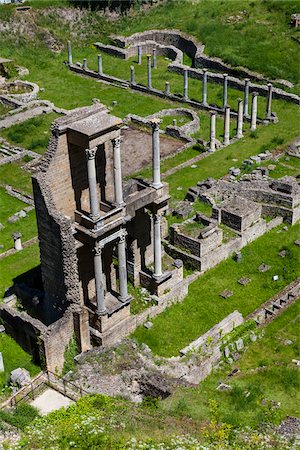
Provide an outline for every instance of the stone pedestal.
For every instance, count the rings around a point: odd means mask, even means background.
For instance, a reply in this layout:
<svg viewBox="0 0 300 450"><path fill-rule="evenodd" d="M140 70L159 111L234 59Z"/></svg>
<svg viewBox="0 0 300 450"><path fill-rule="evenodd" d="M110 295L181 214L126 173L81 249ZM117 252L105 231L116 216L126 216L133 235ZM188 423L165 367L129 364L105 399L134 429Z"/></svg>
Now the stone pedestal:
<svg viewBox="0 0 300 450"><path fill-rule="evenodd" d="M214 152L215 150L216 130L216 114L213 110L210 115L210 146L209 150L210 152Z"/></svg>
<svg viewBox="0 0 300 450"><path fill-rule="evenodd" d="M148 83L148 88L151 89L152 87L152 77L151 68L152 70L151 65L151 55L147 55L147 67Z"/></svg>
<svg viewBox="0 0 300 450"><path fill-rule="evenodd" d="M272 113L271 109L272 105L272 95L273 87L271 83L268 83L268 92L267 96L266 111L266 119L269 120L271 119L271 115Z"/></svg>
<svg viewBox="0 0 300 450"><path fill-rule="evenodd" d="M223 74L223 109L225 109L227 105L228 101L228 74Z"/></svg>
<svg viewBox="0 0 300 450"><path fill-rule="evenodd" d="M158 213L154 213L156 214L153 214L153 230L154 252L154 271L153 275L154 279L159 280L162 276L163 275L162 270L162 262L161 241L161 217Z"/></svg>
<svg viewBox="0 0 300 450"><path fill-rule="evenodd" d="M186 101L188 98L188 70L186 69L184 69L184 93L183 97Z"/></svg>
<svg viewBox="0 0 300 450"><path fill-rule="evenodd" d="M249 93L249 82L250 80L251 79L247 78L243 81L245 82L244 93L244 117L248 117L249 115L248 111Z"/></svg>
<svg viewBox="0 0 300 450"><path fill-rule="evenodd" d="M223 142L225 146L229 145L230 141L230 108L227 104L227 106L225 106L224 119L224 140Z"/></svg>
<svg viewBox="0 0 300 450"><path fill-rule="evenodd" d="M71 64L72 64L73 60L72 62L72 50L71 43L72 42L68 41L68 63Z"/></svg>
<svg viewBox="0 0 300 450"><path fill-rule="evenodd" d="M237 132L236 137L239 139L243 137L243 101L242 99L238 99L238 107L237 126Z"/></svg>
<svg viewBox="0 0 300 450"><path fill-rule="evenodd" d="M23 249L21 240L22 234L20 232L16 232L12 234L12 235L14 242L14 249L18 251L22 250Z"/></svg>
<svg viewBox="0 0 300 450"><path fill-rule="evenodd" d="M0 353L0 373L3 373L5 370L3 358L1 351Z"/></svg>
<svg viewBox="0 0 300 450"><path fill-rule="evenodd" d="M252 95L252 100L251 117L251 131L252 131L256 130L257 114L257 99L258 93L256 92L255 91Z"/></svg>
<svg viewBox="0 0 300 450"><path fill-rule="evenodd" d="M98 54L98 74L101 75L103 74L102 59L102 55L100 54Z"/></svg>
<svg viewBox="0 0 300 450"><path fill-rule="evenodd" d="M83 69L86 70L87 68L87 60L85 57L83 60Z"/></svg>
<svg viewBox="0 0 300 450"><path fill-rule="evenodd" d="M96 165L95 160L97 148L91 149L86 149L88 179L89 187L90 213L90 215L93 220L97 220L100 216L100 210L98 194L98 189L96 175Z"/></svg>
<svg viewBox="0 0 300 450"><path fill-rule="evenodd" d="M203 76L202 93L202 104L205 106L207 106L207 79L208 75L207 73L207 69L203 69Z"/></svg>

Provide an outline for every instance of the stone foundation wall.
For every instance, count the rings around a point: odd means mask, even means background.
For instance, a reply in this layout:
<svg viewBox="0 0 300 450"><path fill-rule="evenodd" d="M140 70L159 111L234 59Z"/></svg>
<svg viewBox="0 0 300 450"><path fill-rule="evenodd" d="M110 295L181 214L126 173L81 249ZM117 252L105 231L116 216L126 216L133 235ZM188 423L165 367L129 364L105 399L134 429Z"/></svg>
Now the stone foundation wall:
<svg viewBox="0 0 300 450"><path fill-rule="evenodd" d="M190 252L194 255L200 258L209 253L217 247L222 243L223 234L222 230L216 228L213 232L204 239L198 239L185 235L181 232L178 225L175 224L170 227L170 241L173 245L178 246Z"/></svg>

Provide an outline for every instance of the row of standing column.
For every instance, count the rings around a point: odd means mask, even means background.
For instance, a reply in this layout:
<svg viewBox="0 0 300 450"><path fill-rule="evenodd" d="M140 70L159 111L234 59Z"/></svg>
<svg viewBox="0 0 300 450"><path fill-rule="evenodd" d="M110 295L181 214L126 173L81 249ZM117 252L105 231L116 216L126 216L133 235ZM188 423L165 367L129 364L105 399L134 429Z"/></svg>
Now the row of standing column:
<svg viewBox="0 0 300 450"><path fill-rule="evenodd" d="M151 55L147 55L147 77L148 79L147 84L149 89L152 89L152 68L157 68L157 57L156 50L154 47L151 59ZM243 112L244 117L249 117L248 111L249 95L249 87L250 79L246 78L244 81L244 89ZM272 114L272 101L273 87L271 83L268 83L268 89L266 107L266 119L270 121ZM202 102L203 106L208 106L207 97L208 73L207 69L203 69L202 88ZM223 109L225 109L228 103L228 74L224 73L223 76ZM184 69L183 74L184 78L183 97L185 100L189 100L188 91L188 69ZM68 63L73 65L71 42L68 40ZM98 74L103 75L102 55L98 54ZM142 64L142 45L137 45L138 53L138 64ZM130 81L133 85L135 82L134 66L130 66ZM166 95L170 95L170 83L166 81L166 86L165 91ZM87 59L84 57L83 64L83 68L87 70Z"/></svg>
<svg viewBox="0 0 300 450"><path fill-rule="evenodd" d="M237 127L236 138L240 140L243 136L243 129L244 107L244 102L242 99L238 99ZM212 153L216 148L216 112L212 110L210 118L210 145L209 149ZM223 145L225 146L229 145L230 141L230 107L226 104L224 114L224 138ZM258 95L257 91L252 93L251 121L250 130L253 131L256 129L257 121L257 99Z"/></svg>

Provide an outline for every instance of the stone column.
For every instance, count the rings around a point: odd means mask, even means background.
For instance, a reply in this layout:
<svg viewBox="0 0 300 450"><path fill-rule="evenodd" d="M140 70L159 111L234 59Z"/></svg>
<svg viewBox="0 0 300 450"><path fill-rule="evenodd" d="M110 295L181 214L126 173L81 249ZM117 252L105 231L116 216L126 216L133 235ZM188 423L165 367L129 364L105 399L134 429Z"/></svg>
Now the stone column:
<svg viewBox="0 0 300 450"><path fill-rule="evenodd" d="M207 73L207 69L203 69L203 77L202 94L202 104L206 106L207 106L207 79L208 75Z"/></svg>
<svg viewBox="0 0 300 450"><path fill-rule="evenodd" d="M72 42L68 41L68 63L71 64L72 64L72 50L71 43Z"/></svg>
<svg viewBox="0 0 300 450"><path fill-rule="evenodd" d="M257 112L257 98L258 94L257 92L253 92L252 96L252 100L251 117L251 131L252 131L256 130Z"/></svg>
<svg viewBox="0 0 300 450"><path fill-rule="evenodd" d="M96 166L95 159L96 155L97 147L95 148L86 150L87 161L88 181L89 185L90 209L90 215L93 220L97 220L100 216L100 209L98 195L98 189L96 175Z"/></svg>
<svg viewBox="0 0 300 450"><path fill-rule="evenodd" d="M100 54L98 54L98 74L102 75L103 74L102 59L102 55Z"/></svg>
<svg viewBox="0 0 300 450"><path fill-rule="evenodd" d="M157 55L156 48L153 48L153 61L152 66L155 70L157 67Z"/></svg>
<svg viewBox="0 0 300 450"><path fill-rule="evenodd" d="M170 84L171 83L167 82L165 84L165 91L166 95L170 95Z"/></svg>
<svg viewBox="0 0 300 450"><path fill-rule="evenodd" d="M160 214L156 213L153 216L153 226L154 248L154 270L153 277L157 279L161 277L162 275L162 262L161 241L161 219Z"/></svg>
<svg viewBox="0 0 300 450"><path fill-rule="evenodd" d="M130 81L133 85L135 82L135 75L134 66L130 66Z"/></svg>
<svg viewBox="0 0 300 450"><path fill-rule="evenodd" d="M158 119L152 119L150 123L151 123L152 131L152 168L153 178L152 185L155 189L159 189L162 185L161 181L160 166L160 147L159 130L159 126L160 120Z"/></svg>
<svg viewBox="0 0 300 450"><path fill-rule="evenodd" d="M230 142L230 108L227 104L227 106L225 106L224 119L224 140L223 142L225 146L229 144Z"/></svg>
<svg viewBox="0 0 300 450"><path fill-rule="evenodd" d="M118 243L118 257L119 277L120 293L119 300L123 302L125 302L129 297L128 293L127 280L127 273L126 252L126 247L125 240L126 242L126 237L125 233L121 235L121 236Z"/></svg>
<svg viewBox="0 0 300 450"><path fill-rule="evenodd" d="M141 65L142 61L142 46L140 45L137 46L138 58L138 64Z"/></svg>
<svg viewBox="0 0 300 450"><path fill-rule="evenodd" d="M102 248L100 242L97 241L95 244L94 253L94 266L95 280L96 302L97 305L96 312L99 315L103 315L106 313L105 300L105 295L103 281L102 257Z"/></svg>
<svg viewBox="0 0 300 450"><path fill-rule="evenodd" d="M83 60L83 69L86 70L87 68L87 60L85 57Z"/></svg>
<svg viewBox="0 0 300 450"><path fill-rule="evenodd" d="M12 235L14 242L14 249L18 251L23 249L21 240L22 234L20 232L16 232L12 234Z"/></svg>
<svg viewBox="0 0 300 450"><path fill-rule="evenodd" d="M216 125L216 113L215 111L211 111L210 122L210 146L209 150L210 152L214 152L215 151L215 147Z"/></svg>
<svg viewBox="0 0 300 450"><path fill-rule="evenodd" d="M184 69L184 93L183 97L186 101L188 98L188 70L186 69Z"/></svg>
<svg viewBox="0 0 300 450"><path fill-rule="evenodd" d="M239 139L243 137L243 100L239 98L238 101L238 107L237 126L237 132L236 137Z"/></svg>
<svg viewBox="0 0 300 450"><path fill-rule="evenodd" d="M249 115L248 110L249 92L249 83L250 79L248 78L247 78L243 81L245 81L244 94L244 117L248 117Z"/></svg>
<svg viewBox="0 0 300 450"><path fill-rule="evenodd" d="M224 73L226 74L223 74L223 108L225 109L227 105L228 93L228 74Z"/></svg>
<svg viewBox="0 0 300 450"><path fill-rule="evenodd" d="M152 82L151 65L151 55L147 55L147 63L148 79L148 88L151 89L152 87Z"/></svg>
<svg viewBox="0 0 300 450"><path fill-rule="evenodd" d="M268 92L267 96L266 111L266 119L269 120L271 119L271 115L272 111L271 112L272 100L272 92L273 88L272 83L268 83Z"/></svg>
<svg viewBox="0 0 300 450"><path fill-rule="evenodd" d="M114 177L115 199L115 206L120 207L124 205L123 199L122 182L121 161L120 142L120 138L118 137L113 140L113 148L114 170Z"/></svg>

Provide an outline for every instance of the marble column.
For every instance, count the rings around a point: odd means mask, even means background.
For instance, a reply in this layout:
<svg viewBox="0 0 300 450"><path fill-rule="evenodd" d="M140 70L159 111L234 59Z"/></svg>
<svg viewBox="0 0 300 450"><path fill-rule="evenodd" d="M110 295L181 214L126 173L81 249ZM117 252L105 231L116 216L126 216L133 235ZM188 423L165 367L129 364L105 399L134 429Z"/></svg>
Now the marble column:
<svg viewBox="0 0 300 450"><path fill-rule="evenodd" d="M171 83L167 82L165 84L165 91L166 95L170 95L170 84Z"/></svg>
<svg viewBox="0 0 300 450"><path fill-rule="evenodd" d="M250 80L251 79L247 78L243 81L245 82L244 93L244 117L248 117L249 115L248 111L249 93L249 82Z"/></svg>
<svg viewBox="0 0 300 450"><path fill-rule="evenodd" d="M273 88L272 83L268 83L268 92L267 96L266 111L266 119L268 120L272 119L271 118L272 110L271 112L272 104L272 94Z"/></svg>
<svg viewBox="0 0 300 450"><path fill-rule="evenodd" d="M137 46L138 58L138 64L141 65L142 61L142 46L140 45Z"/></svg>
<svg viewBox="0 0 300 450"><path fill-rule="evenodd" d="M125 302L129 297L128 293L127 280L127 273L126 250L126 238L125 233L121 235L121 236L118 243L118 257L119 279L119 283L120 291L119 300L123 302Z"/></svg>
<svg viewBox="0 0 300 450"><path fill-rule="evenodd" d="M102 59L102 55L100 54L98 54L98 74L102 75L103 74Z"/></svg>
<svg viewBox="0 0 300 450"><path fill-rule="evenodd" d="M96 241L94 249L94 266L95 280L96 302L97 306L96 308L96 312L98 315L102 315L106 313L105 300L105 295L103 281L102 255L102 248L100 242Z"/></svg>
<svg viewBox="0 0 300 450"><path fill-rule="evenodd" d="M216 112L214 111L212 111L210 117L210 146L209 150L210 152L214 152L215 151L216 143L215 144L216 138Z"/></svg>
<svg viewBox="0 0 300 450"><path fill-rule="evenodd" d="M160 147L159 128L160 120L158 119L152 119L150 123L152 128L152 168L153 178L152 185L155 189L159 189L162 185L161 181L160 166Z"/></svg>
<svg viewBox="0 0 300 450"><path fill-rule="evenodd" d="M157 67L157 52L155 48L154 47L152 55L153 57L153 61L152 66L155 70Z"/></svg>
<svg viewBox="0 0 300 450"><path fill-rule="evenodd" d="M202 93L202 104L205 106L207 106L207 79L208 75L207 73L207 69L203 69L203 76Z"/></svg>
<svg viewBox="0 0 300 450"><path fill-rule="evenodd" d="M227 105L228 95L228 74L223 74L223 109L225 109Z"/></svg>
<svg viewBox="0 0 300 450"><path fill-rule="evenodd" d="M224 119L224 139L223 143L225 146L229 144L230 142L230 108L227 104L227 106L225 106Z"/></svg>
<svg viewBox="0 0 300 450"><path fill-rule="evenodd" d="M130 81L133 85L135 82L135 75L134 66L130 66Z"/></svg>
<svg viewBox="0 0 300 450"><path fill-rule="evenodd" d="M239 98L238 101L238 106L237 125L237 132L236 137L239 139L243 137L243 100Z"/></svg>
<svg viewBox="0 0 300 450"><path fill-rule="evenodd" d="M85 57L83 60L83 69L86 70L87 68L87 60Z"/></svg>
<svg viewBox="0 0 300 450"><path fill-rule="evenodd" d="M188 70L186 69L184 69L184 93L183 97L186 101L188 98Z"/></svg>
<svg viewBox="0 0 300 450"><path fill-rule="evenodd" d="M116 137L118 138L113 139L113 149L114 171L114 177L115 199L115 205L116 207L120 207L124 205L123 198L122 181L121 162L120 141L120 137Z"/></svg>
<svg viewBox="0 0 300 450"><path fill-rule="evenodd" d="M100 209L98 195L98 188L96 174L96 162L95 160L97 148L96 146L95 148L86 150L87 163L88 179L89 186L90 208L90 215L93 220L97 220L100 216Z"/></svg>
<svg viewBox="0 0 300 450"><path fill-rule="evenodd" d="M156 213L154 214L153 215L153 227L154 249L154 270L153 277L157 279L161 277L162 275L162 261L161 240L161 219L160 214Z"/></svg>
<svg viewBox="0 0 300 450"><path fill-rule="evenodd" d="M256 130L257 114L257 98L258 94L257 92L253 92L252 96L252 100L251 117L251 128L250 126L251 131L252 131Z"/></svg>
<svg viewBox="0 0 300 450"><path fill-rule="evenodd" d="M148 79L148 88L151 89L152 87L152 81L151 64L151 55L147 55L147 63Z"/></svg>
<svg viewBox="0 0 300 450"><path fill-rule="evenodd" d="M72 42L68 41L68 63L71 64L72 64L72 50L71 43Z"/></svg>

